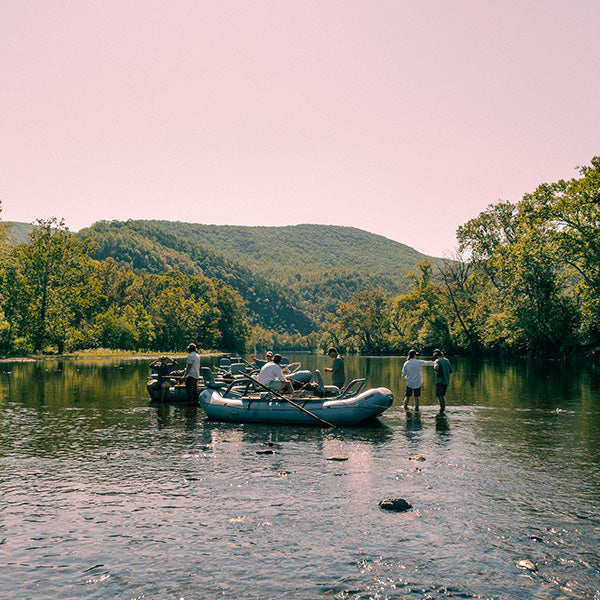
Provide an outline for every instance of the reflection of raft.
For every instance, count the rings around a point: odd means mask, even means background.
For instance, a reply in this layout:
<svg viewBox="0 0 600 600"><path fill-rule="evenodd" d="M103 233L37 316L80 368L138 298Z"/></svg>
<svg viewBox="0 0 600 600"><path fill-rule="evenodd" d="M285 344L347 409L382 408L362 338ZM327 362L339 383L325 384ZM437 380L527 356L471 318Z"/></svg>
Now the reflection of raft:
<svg viewBox="0 0 600 600"><path fill-rule="evenodd" d="M317 425L318 420L270 392L253 391L247 388L230 386L226 391L206 388L200 395L200 403L208 418L221 421ZM392 405L393 396L390 390L382 387L370 389L360 393L365 380L354 380L340 395L320 397L312 393L291 394L290 399L320 419L334 425L351 425L359 423L382 413Z"/></svg>

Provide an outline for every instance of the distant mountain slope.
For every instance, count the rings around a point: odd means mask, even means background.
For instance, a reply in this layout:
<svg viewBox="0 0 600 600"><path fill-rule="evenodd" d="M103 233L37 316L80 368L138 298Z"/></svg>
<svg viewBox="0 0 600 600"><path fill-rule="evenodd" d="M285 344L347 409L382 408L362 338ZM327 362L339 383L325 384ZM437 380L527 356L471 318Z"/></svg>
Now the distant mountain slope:
<svg viewBox="0 0 600 600"><path fill-rule="evenodd" d="M8 222L2 222L6 230L9 243L25 243L29 241L29 235L34 228L34 224L6 221Z"/></svg>
<svg viewBox="0 0 600 600"><path fill-rule="evenodd" d="M306 224L280 227L234 226L209 225L164 221L152 221L161 229L183 238L203 244L210 244L214 250L262 272L280 275L300 272L325 271L336 269L349 269L365 275L379 274L394 280L399 290L405 291L409 286L404 276L422 260L429 257L434 264L442 260L424 255L407 246L384 237L351 227Z"/></svg>
<svg viewBox="0 0 600 600"><path fill-rule="evenodd" d="M189 274L199 273L220 279L238 291L247 303L251 322L269 329L306 334L314 330L327 313L336 312L340 301L346 301L358 291L380 287L390 296L407 292L410 284L406 276L421 260L429 258L434 265L443 263L443 259L428 257L405 245L356 228L320 225L301 225L280 227L221 226L165 221L100 221L78 233L94 239L99 247L95 257L99 259L110 257L139 271L157 273L174 269ZM11 223L13 232L22 238L32 229L32 225Z"/></svg>
<svg viewBox="0 0 600 600"><path fill-rule="evenodd" d="M159 273L174 269L189 274L199 274L220 279L238 291L247 304L251 322L270 329L307 334L316 328L315 322L298 307L299 300L294 292L213 251L209 246L194 243L162 230L149 221L131 221L123 222L96 222L92 227L79 231L80 235L93 239L99 246L94 258L101 260L110 257L141 272Z"/></svg>

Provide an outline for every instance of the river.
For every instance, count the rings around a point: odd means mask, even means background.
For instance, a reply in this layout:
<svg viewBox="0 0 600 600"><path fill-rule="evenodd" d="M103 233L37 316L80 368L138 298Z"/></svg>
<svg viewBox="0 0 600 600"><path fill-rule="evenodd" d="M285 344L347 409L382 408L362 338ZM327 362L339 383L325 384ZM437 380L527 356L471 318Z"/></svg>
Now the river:
<svg viewBox="0 0 600 600"><path fill-rule="evenodd" d="M369 386L388 386L394 393L395 405L374 422L358 427L326 429L311 427L224 424L206 421L200 407L150 406L145 388L149 360L103 359L0 362L0 597L4 599L258 599L440 599L600 599L600 374L597 369L560 363L451 359L454 367L445 418L438 415L431 370L427 367L420 414L402 410L404 387L400 374L404 357L346 357L347 378L367 376ZM401 514L383 510L377 505L384 498L405 498L414 508ZM327 356L288 355L312 370L330 365ZM327 460L333 456L348 457L343 461Z"/></svg>

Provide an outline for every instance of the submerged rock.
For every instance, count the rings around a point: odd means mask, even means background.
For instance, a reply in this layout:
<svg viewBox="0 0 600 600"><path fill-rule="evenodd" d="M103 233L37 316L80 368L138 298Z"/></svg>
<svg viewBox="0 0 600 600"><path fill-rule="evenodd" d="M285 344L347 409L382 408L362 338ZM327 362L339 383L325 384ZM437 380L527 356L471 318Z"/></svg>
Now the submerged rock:
<svg viewBox="0 0 600 600"><path fill-rule="evenodd" d="M409 460L421 461L425 461L427 459L422 455L411 455L413 456L409 456Z"/></svg>
<svg viewBox="0 0 600 600"><path fill-rule="evenodd" d="M411 509L412 505L404 499L398 498L388 498L379 502L379 507L382 509L389 510L397 512L403 512Z"/></svg>
<svg viewBox="0 0 600 600"><path fill-rule="evenodd" d="M525 569L531 571L537 571L537 569L535 565L531 560L527 559L522 559L517 562L517 567L523 569Z"/></svg>

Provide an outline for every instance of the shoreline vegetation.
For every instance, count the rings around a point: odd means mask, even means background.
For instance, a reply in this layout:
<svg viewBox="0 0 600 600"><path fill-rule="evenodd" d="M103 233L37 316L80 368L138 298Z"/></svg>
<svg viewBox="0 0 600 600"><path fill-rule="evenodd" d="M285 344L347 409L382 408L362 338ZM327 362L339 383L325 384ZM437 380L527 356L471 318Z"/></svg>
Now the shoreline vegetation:
<svg viewBox="0 0 600 600"><path fill-rule="evenodd" d="M142 351L136 354L130 350L92 349L90 350L83 350L71 353L57 354L50 354L4 356L0 357L0 363L13 362L28 362L58 360L77 360L113 358L128 360L152 360L160 356L164 355L179 359L185 359L187 356L187 352L154 352ZM208 358L219 357L229 355L229 353L204 351L206 352L198 352L199 358Z"/></svg>
<svg viewBox="0 0 600 600"><path fill-rule="evenodd" d="M351 227L308 225L257 228L149 221L101 222L74 234L59 219L39 220L27 230L27 241L14 239L10 224L0 223L0 354L7 358L112 355L144 348L154 357L163 348L184 348L192 341L200 348L220 348L224 353L243 354L276 348L280 351L323 351L333 345L344 354L379 355L405 355L411 347L428 356L436 346L455 356L566 358L583 359L600 357L600 155L578 169L580 177L541 185L516 203L499 201L457 229L458 250L453 259L428 258L401 244Z"/></svg>

